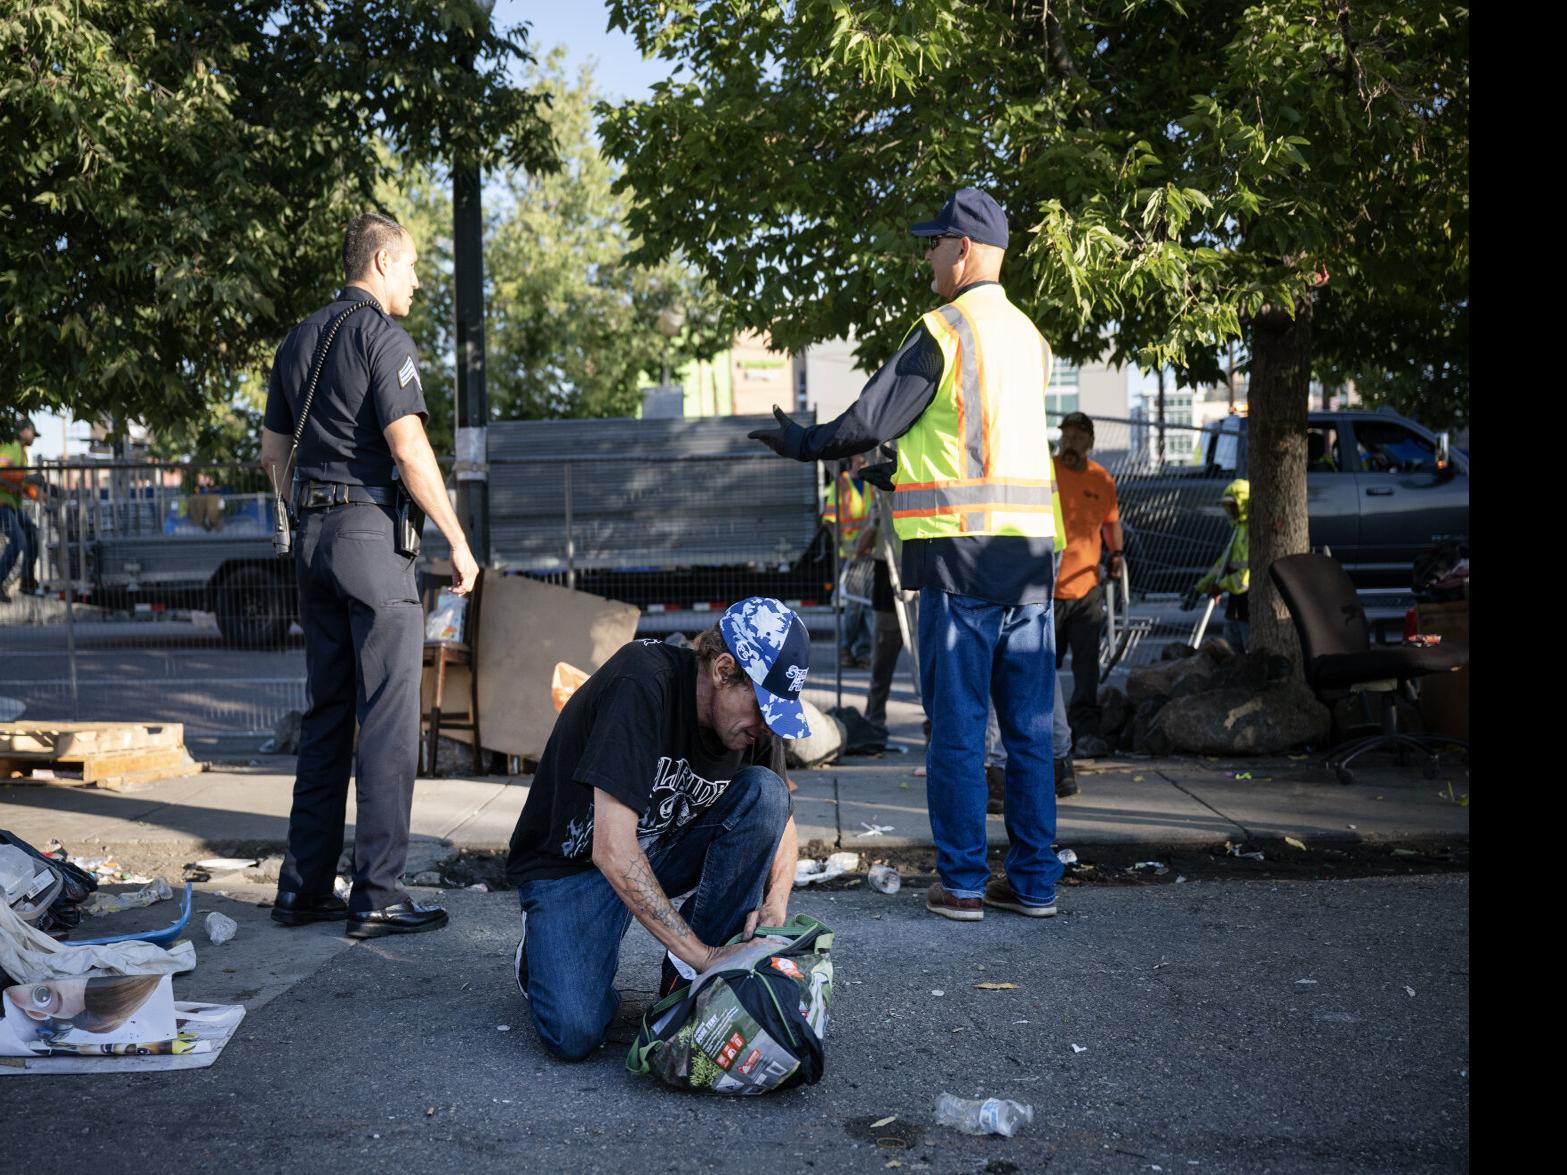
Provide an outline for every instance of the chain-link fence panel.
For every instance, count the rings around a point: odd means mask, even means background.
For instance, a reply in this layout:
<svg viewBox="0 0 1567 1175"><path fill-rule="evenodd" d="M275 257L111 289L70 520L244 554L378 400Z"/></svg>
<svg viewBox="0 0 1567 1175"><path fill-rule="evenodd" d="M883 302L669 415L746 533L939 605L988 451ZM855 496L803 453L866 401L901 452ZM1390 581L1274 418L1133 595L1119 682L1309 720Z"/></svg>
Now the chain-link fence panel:
<svg viewBox="0 0 1567 1175"><path fill-rule="evenodd" d="M16 558L0 608L0 719L182 721L192 733L263 734L305 703L305 674L292 561L275 558L271 543L276 504L258 469L235 465L77 462L38 466L39 496L16 509L17 524L0 527L0 545L17 529L36 539L32 560ZM501 574L524 574L637 606L642 636L695 635L736 599L772 595L799 611L820 647L812 687L824 689L843 668L827 658L838 650L833 534L821 524L820 492L831 471L780 459L744 437L763 417L706 420L525 422L491 425L489 460L492 566ZM1093 456L1116 479L1126 542L1130 595L1119 592L1102 659L1109 673L1156 658L1164 643L1190 638L1197 614L1181 613L1176 600L1221 553L1230 529L1218 499L1231 477L1201 429L1099 417ZM438 572L445 546L428 527L422 569ZM851 604L867 595L857 580L843 594ZM38 595L22 592L24 578L38 580Z"/></svg>
<svg viewBox="0 0 1567 1175"><path fill-rule="evenodd" d="M109 462L39 465L40 495L30 506L36 538L38 592L16 593L0 609L0 656L7 667L3 706L31 720L181 722L193 733L255 733L270 730L281 715L304 704L303 658L294 621L296 609L292 563L275 558L270 544L274 505L259 469L242 466Z"/></svg>
<svg viewBox="0 0 1567 1175"><path fill-rule="evenodd" d="M36 534L36 561L18 559L8 602L0 601L0 720L182 722L193 734L250 735L269 733L286 713L305 706L305 673L293 562L273 554L276 500L255 467L79 462L38 467L40 498L23 506L29 534ZM815 466L782 461L743 436L761 420L706 422L550 422L525 440L499 425L491 468L492 573L526 575L636 605L642 611L641 635L693 634L713 623L729 603L749 595L775 595L800 611L818 639L831 640L833 563L830 536L821 532ZM431 526L420 568L429 584L438 583L444 543ZM22 591L24 574L39 581L36 593Z"/></svg>

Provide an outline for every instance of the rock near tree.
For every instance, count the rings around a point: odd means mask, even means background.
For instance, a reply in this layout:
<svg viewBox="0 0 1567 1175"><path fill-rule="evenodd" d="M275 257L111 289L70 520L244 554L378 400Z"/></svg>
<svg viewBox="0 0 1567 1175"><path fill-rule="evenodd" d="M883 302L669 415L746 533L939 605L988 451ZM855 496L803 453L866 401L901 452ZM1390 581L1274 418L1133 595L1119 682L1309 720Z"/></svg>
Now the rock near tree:
<svg viewBox="0 0 1567 1175"><path fill-rule="evenodd" d="M1129 673L1127 681L1127 699L1134 712L1151 700L1164 700L1198 692L1204 688L1217 669L1217 663L1203 652L1176 660L1163 661L1136 668Z"/></svg>
<svg viewBox="0 0 1567 1175"><path fill-rule="evenodd" d="M1261 691L1242 687L1219 689L1171 700L1152 719L1147 740L1152 753L1196 753L1216 755L1281 753L1306 744L1320 745L1328 741L1331 715L1302 681L1288 680L1271 684Z"/></svg>

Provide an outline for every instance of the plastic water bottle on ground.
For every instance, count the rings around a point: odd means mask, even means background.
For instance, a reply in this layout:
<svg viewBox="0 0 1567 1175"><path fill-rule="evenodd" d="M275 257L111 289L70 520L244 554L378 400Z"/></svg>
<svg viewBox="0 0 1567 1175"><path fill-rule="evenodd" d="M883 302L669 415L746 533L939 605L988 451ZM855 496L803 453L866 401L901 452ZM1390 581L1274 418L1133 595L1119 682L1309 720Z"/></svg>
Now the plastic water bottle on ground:
<svg viewBox="0 0 1567 1175"><path fill-rule="evenodd" d="M883 894L895 894L901 887L901 877L895 867L883 864L872 866L868 874L868 881L872 888Z"/></svg>
<svg viewBox="0 0 1567 1175"><path fill-rule="evenodd" d="M238 929L237 924L234 920L219 912L213 911L207 915L204 923L207 935L214 945L220 945L229 941L234 937Z"/></svg>
<svg viewBox="0 0 1567 1175"><path fill-rule="evenodd" d="M969 1135L997 1134L1008 1137L1015 1135L1022 1127L1032 1122L1033 1110L1031 1105L997 1098L980 1099L962 1099L944 1092L936 1099L936 1120L938 1125L951 1127Z"/></svg>

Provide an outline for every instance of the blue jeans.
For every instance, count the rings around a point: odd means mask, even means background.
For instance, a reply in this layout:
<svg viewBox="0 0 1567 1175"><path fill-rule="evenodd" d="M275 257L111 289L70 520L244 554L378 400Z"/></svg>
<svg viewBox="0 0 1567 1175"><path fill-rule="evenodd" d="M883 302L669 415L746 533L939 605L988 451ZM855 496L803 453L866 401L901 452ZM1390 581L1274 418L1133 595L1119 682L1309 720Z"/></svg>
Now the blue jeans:
<svg viewBox="0 0 1567 1175"><path fill-rule="evenodd" d="M1 586L19 560L22 565L23 580L33 579L36 559L36 534L29 519L24 517L19 508L9 505L0 506L0 540L4 540L4 545L0 549L0 584Z"/></svg>
<svg viewBox="0 0 1567 1175"><path fill-rule="evenodd" d="M1057 670L1052 713L1052 749L1055 760L1061 760L1070 757L1072 749L1072 736ZM1007 759L1005 747L1002 741L993 701L988 709L985 748L985 761L987 765L1005 766Z"/></svg>
<svg viewBox="0 0 1567 1175"><path fill-rule="evenodd" d="M562 878L528 881L518 887L525 928L530 1008L538 1038L548 1051L562 1060L582 1060L599 1046L622 997L614 987L622 939L634 915L597 868ZM699 940L708 945L720 945L743 930L747 916L761 904L766 881L790 813L791 803L785 782L765 767L749 767L738 773L712 808L677 835L644 847L660 886L671 897L693 890L679 911Z"/></svg>
<svg viewBox="0 0 1567 1175"><path fill-rule="evenodd" d="M1026 905L1052 904L1062 868L1052 848L1057 817L1053 782L1051 718L1055 691L1053 628L1050 604L1002 605L925 586L920 592L919 641L922 698L932 726L927 755L927 800L941 883L952 896L979 898L990 875L986 859L984 751L987 708L993 698L1006 758L1005 821L1009 844L1003 867L1015 892Z"/></svg>

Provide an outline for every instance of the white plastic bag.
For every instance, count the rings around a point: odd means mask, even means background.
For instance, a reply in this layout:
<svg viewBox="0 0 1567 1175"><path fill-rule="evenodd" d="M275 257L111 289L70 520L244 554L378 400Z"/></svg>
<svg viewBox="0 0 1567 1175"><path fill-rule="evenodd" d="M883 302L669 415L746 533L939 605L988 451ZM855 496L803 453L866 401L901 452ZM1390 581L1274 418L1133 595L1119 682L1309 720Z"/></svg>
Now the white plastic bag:
<svg viewBox="0 0 1567 1175"><path fill-rule="evenodd" d="M447 589L442 589L438 594L435 606L427 617L425 638L434 641L462 641L462 636L467 602L466 597L458 595Z"/></svg>

